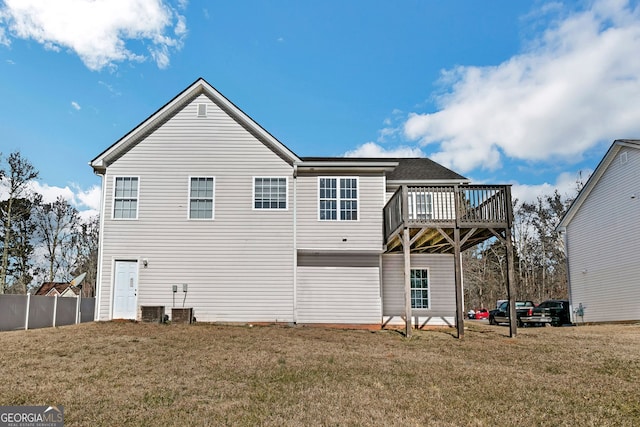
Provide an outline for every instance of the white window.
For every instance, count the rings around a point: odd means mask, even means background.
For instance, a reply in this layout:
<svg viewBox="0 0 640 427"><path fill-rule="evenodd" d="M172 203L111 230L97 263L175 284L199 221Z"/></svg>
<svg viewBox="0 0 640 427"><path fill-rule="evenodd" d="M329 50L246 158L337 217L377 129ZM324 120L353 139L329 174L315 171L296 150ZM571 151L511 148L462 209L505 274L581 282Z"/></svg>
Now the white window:
<svg viewBox="0 0 640 427"><path fill-rule="evenodd" d="M337 178L321 177L319 180L319 220L358 221L358 178Z"/></svg>
<svg viewBox="0 0 640 427"><path fill-rule="evenodd" d="M137 219L138 203L138 177L115 177L113 211L113 219Z"/></svg>
<svg viewBox="0 0 640 427"><path fill-rule="evenodd" d="M189 200L189 219L213 219L214 201L214 177L190 177Z"/></svg>
<svg viewBox="0 0 640 427"><path fill-rule="evenodd" d="M433 213L432 194L424 192L408 192L408 201L409 219L422 220L432 219Z"/></svg>
<svg viewBox="0 0 640 427"><path fill-rule="evenodd" d="M254 209L278 209L283 210L287 209L287 177L254 177Z"/></svg>
<svg viewBox="0 0 640 427"><path fill-rule="evenodd" d="M428 269L411 269L411 307L415 309L429 309L430 307Z"/></svg>

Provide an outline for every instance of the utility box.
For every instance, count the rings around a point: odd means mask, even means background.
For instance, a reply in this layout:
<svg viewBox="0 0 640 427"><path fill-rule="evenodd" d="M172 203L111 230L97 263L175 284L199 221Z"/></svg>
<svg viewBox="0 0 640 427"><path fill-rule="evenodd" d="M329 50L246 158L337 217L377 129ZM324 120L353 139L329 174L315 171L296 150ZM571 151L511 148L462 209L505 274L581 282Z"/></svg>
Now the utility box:
<svg viewBox="0 0 640 427"><path fill-rule="evenodd" d="M165 306L141 306L141 318L142 322L162 323L164 319L165 311Z"/></svg>
<svg viewBox="0 0 640 427"><path fill-rule="evenodd" d="M185 323L189 324L193 322L193 308L171 308L171 319L172 323Z"/></svg>

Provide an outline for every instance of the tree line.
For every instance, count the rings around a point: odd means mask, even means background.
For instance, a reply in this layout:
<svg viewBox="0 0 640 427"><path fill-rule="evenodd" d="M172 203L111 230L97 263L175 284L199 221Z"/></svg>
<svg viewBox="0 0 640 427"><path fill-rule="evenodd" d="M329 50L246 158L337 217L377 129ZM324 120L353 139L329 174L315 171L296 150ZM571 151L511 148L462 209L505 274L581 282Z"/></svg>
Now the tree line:
<svg viewBox="0 0 640 427"><path fill-rule="evenodd" d="M514 222L512 232L514 251L515 295L517 300L531 300L538 304L547 299L568 299L566 259L562 240L555 230L563 216L573 201L573 197L563 196L556 190L551 194L540 196L533 202L513 201ZM494 238L462 253L465 306L469 308L485 307L490 309L495 308L497 300L507 299L506 280L508 272L505 246ZM575 194L583 185L579 178Z"/></svg>
<svg viewBox="0 0 640 427"><path fill-rule="evenodd" d="M54 202L43 202L43 196L35 191L32 184L38 177L39 173L35 168L18 150L4 157L0 152L0 250L2 255L0 262L0 294L25 294L30 291L34 291L44 282L68 282L81 273L87 273L82 285L82 296L94 296L96 279L99 230L99 219L97 215L87 219L82 219L77 209L60 195Z"/></svg>

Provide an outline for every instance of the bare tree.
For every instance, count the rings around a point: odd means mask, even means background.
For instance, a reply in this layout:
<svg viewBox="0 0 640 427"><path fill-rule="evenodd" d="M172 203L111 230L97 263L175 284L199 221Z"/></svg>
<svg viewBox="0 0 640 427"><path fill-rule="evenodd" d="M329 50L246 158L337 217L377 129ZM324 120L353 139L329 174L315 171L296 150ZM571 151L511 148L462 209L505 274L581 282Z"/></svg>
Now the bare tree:
<svg viewBox="0 0 640 427"><path fill-rule="evenodd" d="M77 251L76 241L79 222L78 210L72 206L62 197L58 197L55 202L40 205L36 215L36 233L44 250L44 258L48 261L47 272L47 280L51 281L60 280L71 280L72 269L76 259Z"/></svg>
<svg viewBox="0 0 640 427"><path fill-rule="evenodd" d="M540 196L534 203L514 203L514 228L515 266L517 279L515 286L517 299L540 301L550 298L566 298L567 292L565 257L561 241L554 231L570 203L571 198L564 198L556 191L551 195ZM506 279L505 250L501 243L494 240L489 240L464 254L465 302L469 307L477 307L491 305L498 299L506 298Z"/></svg>
<svg viewBox="0 0 640 427"><path fill-rule="evenodd" d="M12 210L12 220L8 254L9 254L6 272L6 281L7 283L5 292L10 293L26 294L35 274L38 269L34 264L35 259L34 254L35 249L33 239L35 231L35 223L33 213L35 209L41 202L41 196L37 193L32 200L22 198L14 200ZM9 201L4 201L0 203L0 214L6 210L5 206Z"/></svg>
<svg viewBox="0 0 640 427"><path fill-rule="evenodd" d="M76 235L75 242L77 250L77 256L74 265L73 275L76 276L85 272L86 274L82 287L82 293L83 297L91 297L95 296L95 286L97 274L98 253L99 231L99 216L96 215L80 223L76 231Z"/></svg>
<svg viewBox="0 0 640 427"><path fill-rule="evenodd" d="M38 177L38 173L28 160L23 157L18 150L10 154L7 159L8 169L0 171L0 178L7 191L7 199L2 205L2 224L3 246L0 270L0 294L4 294L7 287L7 272L9 264L10 252L12 241L12 225L17 212L14 212L14 205L18 199L29 199L32 195L28 187L29 183Z"/></svg>

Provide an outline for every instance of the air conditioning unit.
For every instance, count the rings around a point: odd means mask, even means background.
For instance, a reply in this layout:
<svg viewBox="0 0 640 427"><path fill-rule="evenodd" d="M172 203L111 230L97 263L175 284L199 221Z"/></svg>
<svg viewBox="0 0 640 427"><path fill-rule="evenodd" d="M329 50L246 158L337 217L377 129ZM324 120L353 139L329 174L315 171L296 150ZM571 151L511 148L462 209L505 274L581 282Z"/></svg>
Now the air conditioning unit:
<svg viewBox="0 0 640 427"><path fill-rule="evenodd" d="M171 319L172 323L185 323L189 324L194 322L193 314L193 308L171 308Z"/></svg>
<svg viewBox="0 0 640 427"><path fill-rule="evenodd" d="M165 313L165 306L141 306L141 318L142 322L149 322L162 323L164 319Z"/></svg>

